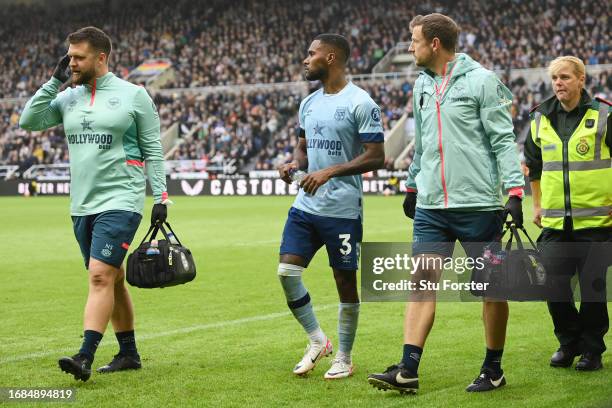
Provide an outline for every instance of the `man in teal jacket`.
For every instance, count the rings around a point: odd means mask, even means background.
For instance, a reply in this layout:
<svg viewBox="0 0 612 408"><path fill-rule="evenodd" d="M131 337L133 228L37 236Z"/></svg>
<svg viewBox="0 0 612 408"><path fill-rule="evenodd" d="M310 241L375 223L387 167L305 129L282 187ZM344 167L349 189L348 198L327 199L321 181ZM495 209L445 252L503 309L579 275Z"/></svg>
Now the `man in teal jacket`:
<svg viewBox="0 0 612 408"><path fill-rule="evenodd" d="M435 14L414 17L410 25L412 33L411 50L418 66L425 68L414 85L415 154L406 183L407 193L404 205L405 214L414 220L413 256L421 256L426 267L416 271L416 275L438 283L441 273L440 263L435 261L452 256L455 241L459 240L470 258L477 258L483 255L483 243L499 242L505 214L510 213L515 224L522 225L521 199L523 194L524 178L521 171L510 112L512 94L494 74L464 54L455 53L459 28L447 15ZM404 334L404 351L401 363L391 366L383 373L370 375L368 381L376 387L414 393L418 388L418 367L425 342L433 324L435 312L435 292L423 292L419 302L409 302L406 308ZM489 391L506 384L501 364L508 314L508 302L490 301L485 297L483 304L483 315L486 343L486 355L479 376L465 389L470 392ZM505 213L502 199L503 190L509 194Z"/></svg>
<svg viewBox="0 0 612 408"><path fill-rule="evenodd" d="M124 282L123 260L141 220L145 195L144 161L154 197L151 223L163 222L166 218L167 193L160 134L160 122L154 104L145 89L120 79L108 71L108 58L112 48L110 38L96 27L85 27L67 36L70 46L67 55L61 59L51 79L41 87L28 102L20 118L20 125L23 129L35 131L63 124L70 153L71 185L71 212L74 231L89 273L89 292L84 315L84 339L79 353L59 360L60 369L85 382L91 376L91 366L96 350L110 319L121 349L111 363L98 369L99 373L141 368L134 335L134 314L131 299ZM59 88L71 78L74 86L59 93ZM70 66L71 76L66 72Z"/></svg>

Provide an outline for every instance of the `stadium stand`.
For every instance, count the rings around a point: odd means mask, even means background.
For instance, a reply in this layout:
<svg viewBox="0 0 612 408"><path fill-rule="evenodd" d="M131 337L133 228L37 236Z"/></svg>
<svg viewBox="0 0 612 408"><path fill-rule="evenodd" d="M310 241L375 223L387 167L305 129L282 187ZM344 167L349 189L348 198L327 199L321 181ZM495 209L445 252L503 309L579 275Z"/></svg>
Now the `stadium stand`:
<svg viewBox="0 0 612 408"><path fill-rule="evenodd" d="M184 88L179 92L153 92L159 111L163 131L178 123L183 142L169 153L168 160L200 160L206 163L233 162L238 169L266 170L292 158L293 149L297 143L297 108L307 89L288 86L282 89L198 92L197 87L257 83L273 83L302 80L302 62L309 40L319 32L336 31L349 35L352 46L350 69L352 74L366 74L397 42L409 40L408 23L414 14L440 11L456 17L462 27L459 49L468 53L488 67L506 72L514 68L541 67L557 55L570 53L580 56L590 65L612 62L609 31L605 30L612 8L604 2L584 4L572 16L560 16L569 0L506 1L504 5L472 1L446 2L431 1L335 0L331 2L317 1L297 4L274 0L255 2L239 0L230 8L221 0L203 3L180 0L170 4L160 0L131 0L109 8L107 2L94 2L85 7L56 9L31 5L11 5L0 10L0 52L0 165L18 165L21 171L33 164L67 164L68 154L61 127L42 132L27 132L17 128L18 118L26 98L48 79L57 59L65 50L64 39L69 32L104 17L104 28L114 40L115 48L110 67L119 77L126 77L133 68L148 58L170 58L177 73L168 88ZM389 130L406 111L411 116L411 80L359 82L382 107L384 128ZM519 140L526 130L529 109L552 93L548 83L502 75L515 96L512 112ZM592 94L609 98L612 87L609 72L589 78L588 87ZM23 98L11 101L1 98Z"/></svg>
<svg viewBox="0 0 612 408"><path fill-rule="evenodd" d="M233 94L214 93L203 96L184 94L169 97L160 95L155 96L163 130L176 122L180 123L181 135L188 136L169 158L175 160L202 160L206 163L219 163L232 158L239 169L256 156L255 170L271 170L283 162L292 160L293 149L297 144L298 131L297 112L303 93L290 89ZM67 163L68 155L61 127L41 132L27 132L18 128L18 119L22 106L18 104L0 105L0 164L16 164L26 168L28 164L50 164ZM361 84L381 106L384 128L389 131L404 112L412 113L412 88L409 82L382 81ZM520 139L526 128L529 109L552 94L549 82L539 81L530 84L520 77L508 83L515 96L512 111L516 132ZM596 77L588 77L587 87L593 96L610 97L612 87L612 76L605 71Z"/></svg>
<svg viewBox="0 0 612 408"><path fill-rule="evenodd" d="M112 71L123 77L145 59L166 57L173 61L177 72L176 79L166 86L179 88L231 84L284 82L302 79L301 65L308 43L316 34L327 31L341 32L349 37L352 45L350 69L352 74L366 73L399 41L409 41L408 23L415 14L439 11L455 17L462 26L459 49L469 53L487 67L497 69L540 67L559 54L576 54L590 65L612 63L612 51L608 26L612 9L607 2L585 2L570 15L563 14L569 0L508 0L497 2L460 1L456 2L381 0L322 0L300 3L275 0L258 1L240 0L227 7L223 1L197 2L182 0L173 2L133 0L121 2L120 7L108 7L107 2L94 2L86 7L44 8L37 6L15 5L0 10L0 67L0 98L29 96L46 80L59 57L65 50L64 40L69 32L103 18L103 27L115 41L115 53L111 60Z"/></svg>

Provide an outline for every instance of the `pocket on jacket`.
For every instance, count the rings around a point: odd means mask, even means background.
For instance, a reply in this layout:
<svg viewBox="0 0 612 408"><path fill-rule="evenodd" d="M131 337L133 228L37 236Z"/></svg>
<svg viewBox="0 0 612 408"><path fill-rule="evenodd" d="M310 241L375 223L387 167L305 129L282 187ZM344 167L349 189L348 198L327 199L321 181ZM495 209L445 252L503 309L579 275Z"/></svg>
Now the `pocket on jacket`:
<svg viewBox="0 0 612 408"><path fill-rule="evenodd" d="M478 157L474 152L466 151L464 146L454 144L449 144L449 148L453 150L452 154L446 155L450 158L455 158L447 164L448 171L446 175L447 179L447 186L450 193L455 195L451 198L458 203L480 203L490 201L492 197L496 195L494 186L497 184L493 178L492 170L489 164L490 159L487 155L483 157Z"/></svg>

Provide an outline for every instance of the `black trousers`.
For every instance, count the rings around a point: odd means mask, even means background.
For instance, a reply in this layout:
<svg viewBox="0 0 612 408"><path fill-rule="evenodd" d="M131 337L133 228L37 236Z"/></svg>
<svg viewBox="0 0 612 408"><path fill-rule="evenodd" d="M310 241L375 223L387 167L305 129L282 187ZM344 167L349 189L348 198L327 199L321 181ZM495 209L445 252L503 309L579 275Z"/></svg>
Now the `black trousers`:
<svg viewBox="0 0 612 408"><path fill-rule="evenodd" d="M545 228L538 239L538 246L541 251L548 276L550 289L547 303L554 325L554 332L561 346L571 348L579 352L603 353L606 349L604 337L609 328L606 290L606 274L612 259L612 228L589 229L573 231L560 231ZM574 300L572 282L580 284L580 308L576 308ZM578 280L571 279L577 274Z"/></svg>

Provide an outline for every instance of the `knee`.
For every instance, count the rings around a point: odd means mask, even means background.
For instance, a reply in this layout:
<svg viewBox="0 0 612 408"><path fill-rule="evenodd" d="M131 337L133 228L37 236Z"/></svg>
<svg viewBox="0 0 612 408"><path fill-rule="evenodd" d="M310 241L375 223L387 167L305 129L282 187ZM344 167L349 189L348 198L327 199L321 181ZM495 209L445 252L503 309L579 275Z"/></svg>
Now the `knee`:
<svg viewBox="0 0 612 408"><path fill-rule="evenodd" d="M94 264L92 265L90 262L89 275L89 281L91 286L98 289L104 289L102 288L112 287L115 282L117 274L116 268L100 263Z"/></svg>
<svg viewBox="0 0 612 408"><path fill-rule="evenodd" d="M113 283L114 279L111 277L103 273L95 272L97 273L91 273L90 276L90 285L95 288L99 288L99 289L108 287L113 285Z"/></svg>
<svg viewBox="0 0 612 408"><path fill-rule="evenodd" d="M290 308L295 305L293 304L296 300L305 298L308 294L306 289L302 283L301 276L304 268L300 266L284 263L280 263L278 269L278 275Z"/></svg>
<svg viewBox="0 0 612 408"><path fill-rule="evenodd" d="M292 277L301 278L303 272L305 268L301 266L294 264L288 263L284 263L280 262L278 268L277 273L281 282L288 277Z"/></svg>

